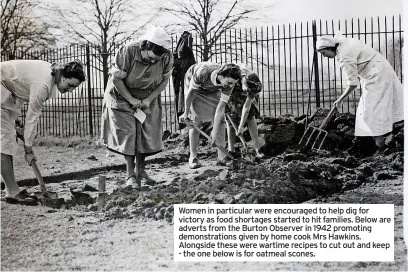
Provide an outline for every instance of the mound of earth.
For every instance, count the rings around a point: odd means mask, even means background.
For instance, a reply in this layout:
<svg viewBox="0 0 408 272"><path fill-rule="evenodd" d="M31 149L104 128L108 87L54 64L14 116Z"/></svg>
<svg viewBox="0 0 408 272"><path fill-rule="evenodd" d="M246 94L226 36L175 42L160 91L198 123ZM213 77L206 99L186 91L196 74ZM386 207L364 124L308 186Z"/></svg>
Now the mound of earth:
<svg viewBox="0 0 408 272"><path fill-rule="evenodd" d="M165 148L173 151L165 156L157 156L147 161L152 166L150 172L162 173L165 179L152 186L144 185L141 191L124 186L124 181L117 178L123 174L124 169L99 171L103 174L110 174L114 182L106 197L106 204L103 210L106 220L114 218L132 218L140 216L173 222L173 204L186 203L257 204L302 203L316 198L329 196L359 187L363 184L380 182L382 180L401 178L403 174L403 138L404 132L403 123L396 124L392 133L387 135L385 151L378 153L372 139L353 137L354 123L354 115L336 113L327 126L328 134L320 150L306 150L299 148L298 144L305 131L306 120L305 116L297 118L289 116L277 118L263 118L258 125L263 151L268 157L262 161L249 154L230 162L224 167L208 167L203 171L187 176L179 173L182 168L187 168L189 153L185 135L166 134ZM97 201L98 193L81 186L78 190L70 189L70 198L56 208L69 209L80 209L96 211L98 206ZM216 149L208 145L205 138L200 138L199 159L208 162L217 160ZM308 125L318 127L329 111L325 109L320 109L306 121ZM97 174L94 174L93 180L97 180Z"/></svg>

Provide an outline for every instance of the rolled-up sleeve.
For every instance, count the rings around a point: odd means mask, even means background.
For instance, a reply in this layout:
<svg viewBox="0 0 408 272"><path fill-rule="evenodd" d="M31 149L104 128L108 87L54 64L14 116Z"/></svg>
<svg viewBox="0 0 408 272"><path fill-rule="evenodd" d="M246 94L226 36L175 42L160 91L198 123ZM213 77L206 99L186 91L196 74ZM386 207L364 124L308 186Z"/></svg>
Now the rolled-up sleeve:
<svg viewBox="0 0 408 272"><path fill-rule="evenodd" d="M198 67L197 67L196 71L193 74L191 79L190 86L197 89L209 78L210 74L208 71L207 65L202 65Z"/></svg>
<svg viewBox="0 0 408 272"><path fill-rule="evenodd" d="M28 105L28 109L26 114L25 123L24 133L25 143L26 146L32 146L35 136L37 123L43 107L44 102L49 98L49 93L47 85L40 82L33 82L30 86L30 93Z"/></svg>
<svg viewBox="0 0 408 272"><path fill-rule="evenodd" d="M359 81L358 75L357 60L357 56L350 50L340 56L339 57L339 62L347 81L347 85L352 86L358 86L360 82Z"/></svg>
<svg viewBox="0 0 408 272"><path fill-rule="evenodd" d="M118 51L115 57L115 63L112 67L109 72L113 77L120 79L125 79L127 76L127 72L130 70L133 59L134 52L132 50L132 46L127 45L123 45Z"/></svg>

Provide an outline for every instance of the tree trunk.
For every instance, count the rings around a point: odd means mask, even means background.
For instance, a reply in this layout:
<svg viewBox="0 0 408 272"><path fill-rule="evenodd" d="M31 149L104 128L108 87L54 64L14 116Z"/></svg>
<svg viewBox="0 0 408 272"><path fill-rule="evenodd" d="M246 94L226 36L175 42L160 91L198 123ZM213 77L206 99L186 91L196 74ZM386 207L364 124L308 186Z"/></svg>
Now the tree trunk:
<svg viewBox="0 0 408 272"><path fill-rule="evenodd" d="M107 36L105 32L104 39L102 42L102 53L101 51L102 60L103 74L104 90L106 89L108 80L108 61L109 53L107 49L108 47L107 40Z"/></svg>
<svg viewBox="0 0 408 272"><path fill-rule="evenodd" d="M108 72L108 56L109 56L107 52L104 52L102 55L103 74L104 90L106 89L109 75Z"/></svg>
<svg viewBox="0 0 408 272"><path fill-rule="evenodd" d="M209 60L209 56L210 48L209 46L205 44L203 50L203 51L202 61L207 61Z"/></svg>

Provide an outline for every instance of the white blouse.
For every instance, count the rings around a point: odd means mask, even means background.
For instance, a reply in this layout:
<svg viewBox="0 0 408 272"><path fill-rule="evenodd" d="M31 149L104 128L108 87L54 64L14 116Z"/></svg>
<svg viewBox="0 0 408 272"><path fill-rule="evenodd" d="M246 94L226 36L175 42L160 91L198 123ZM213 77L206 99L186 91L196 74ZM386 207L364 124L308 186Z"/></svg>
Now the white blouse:
<svg viewBox="0 0 408 272"><path fill-rule="evenodd" d="M44 102L50 98L56 98L57 87L54 78L51 74L52 71L50 63L40 60L13 60L11 61L1 62L1 76L2 84L19 99L25 102L28 102L28 109L26 114L24 134L26 146L32 146L36 131L36 127ZM14 105L2 105L3 108L11 107Z"/></svg>

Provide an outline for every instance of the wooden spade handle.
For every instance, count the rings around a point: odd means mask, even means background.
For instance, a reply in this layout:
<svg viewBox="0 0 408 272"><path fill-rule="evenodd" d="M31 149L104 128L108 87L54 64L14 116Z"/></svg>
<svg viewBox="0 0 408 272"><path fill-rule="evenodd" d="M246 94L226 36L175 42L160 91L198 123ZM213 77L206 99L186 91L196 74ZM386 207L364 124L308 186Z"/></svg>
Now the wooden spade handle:
<svg viewBox="0 0 408 272"><path fill-rule="evenodd" d="M216 143L217 148L218 148L227 156L231 159L234 160L234 158L225 148L220 145ZM193 125L194 129L195 129L201 134L205 137L211 142L212 140L210 136L209 136L203 131L194 124Z"/></svg>
<svg viewBox="0 0 408 272"><path fill-rule="evenodd" d="M199 128L198 127L195 123L195 122L189 119L182 119L181 121L187 125L192 127L202 135L209 141L212 142L212 138ZM230 158L230 159L235 160L233 156L223 147L220 145L216 143L215 144L224 154Z"/></svg>
<svg viewBox="0 0 408 272"><path fill-rule="evenodd" d="M47 192L44 180L43 179L39 169L37 165L35 160L33 160L31 165L36 177L38 181L40 186L43 193Z"/></svg>
<svg viewBox="0 0 408 272"><path fill-rule="evenodd" d="M236 125L233 121L231 117L228 113L224 114L228 117L227 118L233 127L236 133L238 130L238 129ZM242 143L245 149L247 149L247 144L245 140L241 134L240 136L238 136Z"/></svg>
<svg viewBox="0 0 408 272"><path fill-rule="evenodd" d="M319 128L320 129L324 129L327 125L333 115L334 115L335 111L337 108L335 105L331 110L328 115L323 121Z"/></svg>
<svg viewBox="0 0 408 272"><path fill-rule="evenodd" d="M43 193L47 193L47 191L44 180L43 179L40 171L36 163L36 160L32 160L32 161L31 165L35 175L38 181L41 188L41 190ZM15 135L24 142L22 143L25 143L24 136L18 133Z"/></svg>

